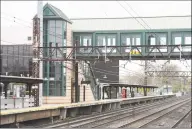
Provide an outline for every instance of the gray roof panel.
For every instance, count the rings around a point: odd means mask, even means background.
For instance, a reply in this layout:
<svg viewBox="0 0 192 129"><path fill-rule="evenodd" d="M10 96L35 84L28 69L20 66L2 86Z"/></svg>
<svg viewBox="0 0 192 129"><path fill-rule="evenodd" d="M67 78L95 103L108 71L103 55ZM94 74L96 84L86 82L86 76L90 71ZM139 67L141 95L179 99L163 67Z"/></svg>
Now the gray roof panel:
<svg viewBox="0 0 192 129"><path fill-rule="evenodd" d="M49 4L58 15L63 19L71 23L73 22L61 11L61 10L50 4Z"/></svg>
<svg viewBox="0 0 192 129"><path fill-rule="evenodd" d="M97 31L118 30L138 30L155 29L184 29L191 28L191 15L189 16L170 16L152 17L142 17L142 18L147 24L146 26L138 16L135 20L134 18L92 18L72 19L71 19L73 22L72 31L76 32ZM140 23L137 22L136 19L137 19ZM150 27L150 28L147 26L148 24ZM143 26L139 24L143 24Z"/></svg>

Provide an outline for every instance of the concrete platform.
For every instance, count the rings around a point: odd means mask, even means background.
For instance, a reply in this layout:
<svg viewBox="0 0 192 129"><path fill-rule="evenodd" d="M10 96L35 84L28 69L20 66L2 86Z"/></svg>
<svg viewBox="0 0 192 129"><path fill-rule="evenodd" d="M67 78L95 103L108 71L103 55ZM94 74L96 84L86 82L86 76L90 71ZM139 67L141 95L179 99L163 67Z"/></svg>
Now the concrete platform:
<svg viewBox="0 0 192 129"><path fill-rule="evenodd" d="M111 110L119 109L120 108L124 105L133 103L137 103L150 101L154 101L156 100L169 98L175 96L173 95L167 95L165 96L153 96L139 97L122 99L104 100L97 101L91 102L85 102L69 104L49 105L44 105L40 107L34 107L19 109L2 110L0 114L1 116L1 125L10 124L17 124L21 122L46 118L50 118L52 121L53 123L53 117L60 117L60 119L64 119L68 117L74 117L78 115L86 115L90 114L94 112L98 112L99 113Z"/></svg>

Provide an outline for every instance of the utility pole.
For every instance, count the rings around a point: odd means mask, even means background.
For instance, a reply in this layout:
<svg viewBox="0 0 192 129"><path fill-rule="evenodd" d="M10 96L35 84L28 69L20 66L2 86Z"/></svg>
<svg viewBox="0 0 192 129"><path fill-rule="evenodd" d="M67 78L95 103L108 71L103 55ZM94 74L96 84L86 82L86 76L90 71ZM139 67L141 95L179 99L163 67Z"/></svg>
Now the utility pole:
<svg viewBox="0 0 192 129"><path fill-rule="evenodd" d="M37 15L40 20L40 29L39 27L40 31L40 36L39 43L39 47L43 47L43 1L42 0L38 0L38 15ZM39 106L43 105L42 104L42 100L44 100L42 98L42 93L43 95L42 91L43 93L42 84L39 84ZM39 78L43 78L43 63L41 60L39 63ZM41 52L38 54L40 54L39 57L42 58L43 56Z"/></svg>
<svg viewBox="0 0 192 129"><path fill-rule="evenodd" d="M79 102L79 92L78 79L78 62L75 62L75 101L76 103Z"/></svg>
<svg viewBox="0 0 192 129"><path fill-rule="evenodd" d="M144 85L147 85L147 70L148 64L146 63L148 63L146 59L145 62L145 72Z"/></svg>

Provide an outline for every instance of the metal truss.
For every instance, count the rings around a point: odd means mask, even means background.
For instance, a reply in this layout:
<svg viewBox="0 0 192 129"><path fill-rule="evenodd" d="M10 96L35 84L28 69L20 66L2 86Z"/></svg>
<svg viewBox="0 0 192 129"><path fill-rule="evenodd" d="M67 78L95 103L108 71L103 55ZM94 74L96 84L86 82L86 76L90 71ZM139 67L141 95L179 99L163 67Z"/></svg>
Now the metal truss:
<svg viewBox="0 0 192 129"><path fill-rule="evenodd" d="M32 76L35 78L39 78L39 60L38 60L40 53L38 48L40 44L40 19L38 18L34 18L33 21L33 57L32 72ZM38 88L34 89L34 105L37 106L39 105L39 94L38 96L39 90L39 86L37 83L37 87Z"/></svg>
<svg viewBox="0 0 192 129"><path fill-rule="evenodd" d="M81 46L73 47L75 46L56 47L38 47L39 52L45 56L39 60L50 61L62 61L73 60L76 54L76 59L83 60L93 60L93 57L98 58L100 61L105 56L105 51L104 53L103 50L109 50L106 54L107 58L114 58L114 57L126 60L131 58L133 60L161 60L178 59L183 58L187 59L191 59L191 52L186 52L180 51L180 47L184 48L187 47L191 47L191 45L143 45L139 45L135 46L131 46L131 49L129 46L107 46L106 49L105 48L105 46ZM54 55L59 52L61 56L62 57L53 58L53 54ZM66 49L71 49L70 53L66 56ZM128 48L130 48L129 52L124 51ZM163 52L162 48L167 50L167 52ZM46 54L46 50L48 50L50 54ZM179 52L175 52L176 48ZM156 52L153 51L156 50Z"/></svg>
<svg viewBox="0 0 192 129"><path fill-rule="evenodd" d="M156 76L157 77L191 77L191 71L147 71L146 74L147 72L147 76L152 77Z"/></svg>

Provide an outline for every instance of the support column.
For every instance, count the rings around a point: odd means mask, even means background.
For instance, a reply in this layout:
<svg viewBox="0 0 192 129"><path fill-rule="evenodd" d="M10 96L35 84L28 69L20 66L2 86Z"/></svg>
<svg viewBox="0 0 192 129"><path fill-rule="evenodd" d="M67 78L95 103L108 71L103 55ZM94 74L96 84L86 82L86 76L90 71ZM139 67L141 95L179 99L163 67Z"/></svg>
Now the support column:
<svg viewBox="0 0 192 129"><path fill-rule="evenodd" d="M75 65L75 102L78 102L78 88L79 90L78 85L78 62L76 62Z"/></svg>
<svg viewBox="0 0 192 129"><path fill-rule="evenodd" d="M148 65L147 67L148 63L146 59L145 62L145 72L144 85L147 85L147 69Z"/></svg>
<svg viewBox="0 0 192 129"><path fill-rule="evenodd" d="M118 87L116 87L116 99L118 98L118 94L117 96L118 92Z"/></svg>
<svg viewBox="0 0 192 129"><path fill-rule="evenodd" d="M4 83L4 89L5 95L5 99L7 99L7 94L8 84L10 83Z"/></svg>
<svg viewBox="0 0 192 129"><path fill-rule="evenodd" d="M33 84L27 84L29 89L29 98L31 98L32 85Z"/></svg>
<svg viewBox="0 0 192 129"><path fill-rule="evenodd" d="M142 88L144 89L144 96L147 96L147 93L146 88Z"/></svg>
<svg viewBox="0 0 192 129"><path fill-rule="evenodd" d="M104 97L105 87L102 88L103 92L103 94L102 97L104 101Z"/></svg>
<svg viewBox="0 0 192 129"><path fill-rule="evenodd" d="M111 98L111 89L112 89L110 85L109 89L110 95L110 100Z"/></svg>
<svg viewBox="0 0 192 129"><path fill-rule="evenodd" d="M100 90L99 85L97 85L97 100L101 99L100 98L100 92L99 94Z"/></svg>
<svg viewBox="0 0 192 129"><path fill-rule="evenodd" d="M85 86L83 86L83 101L85 101Z"/></svg>

